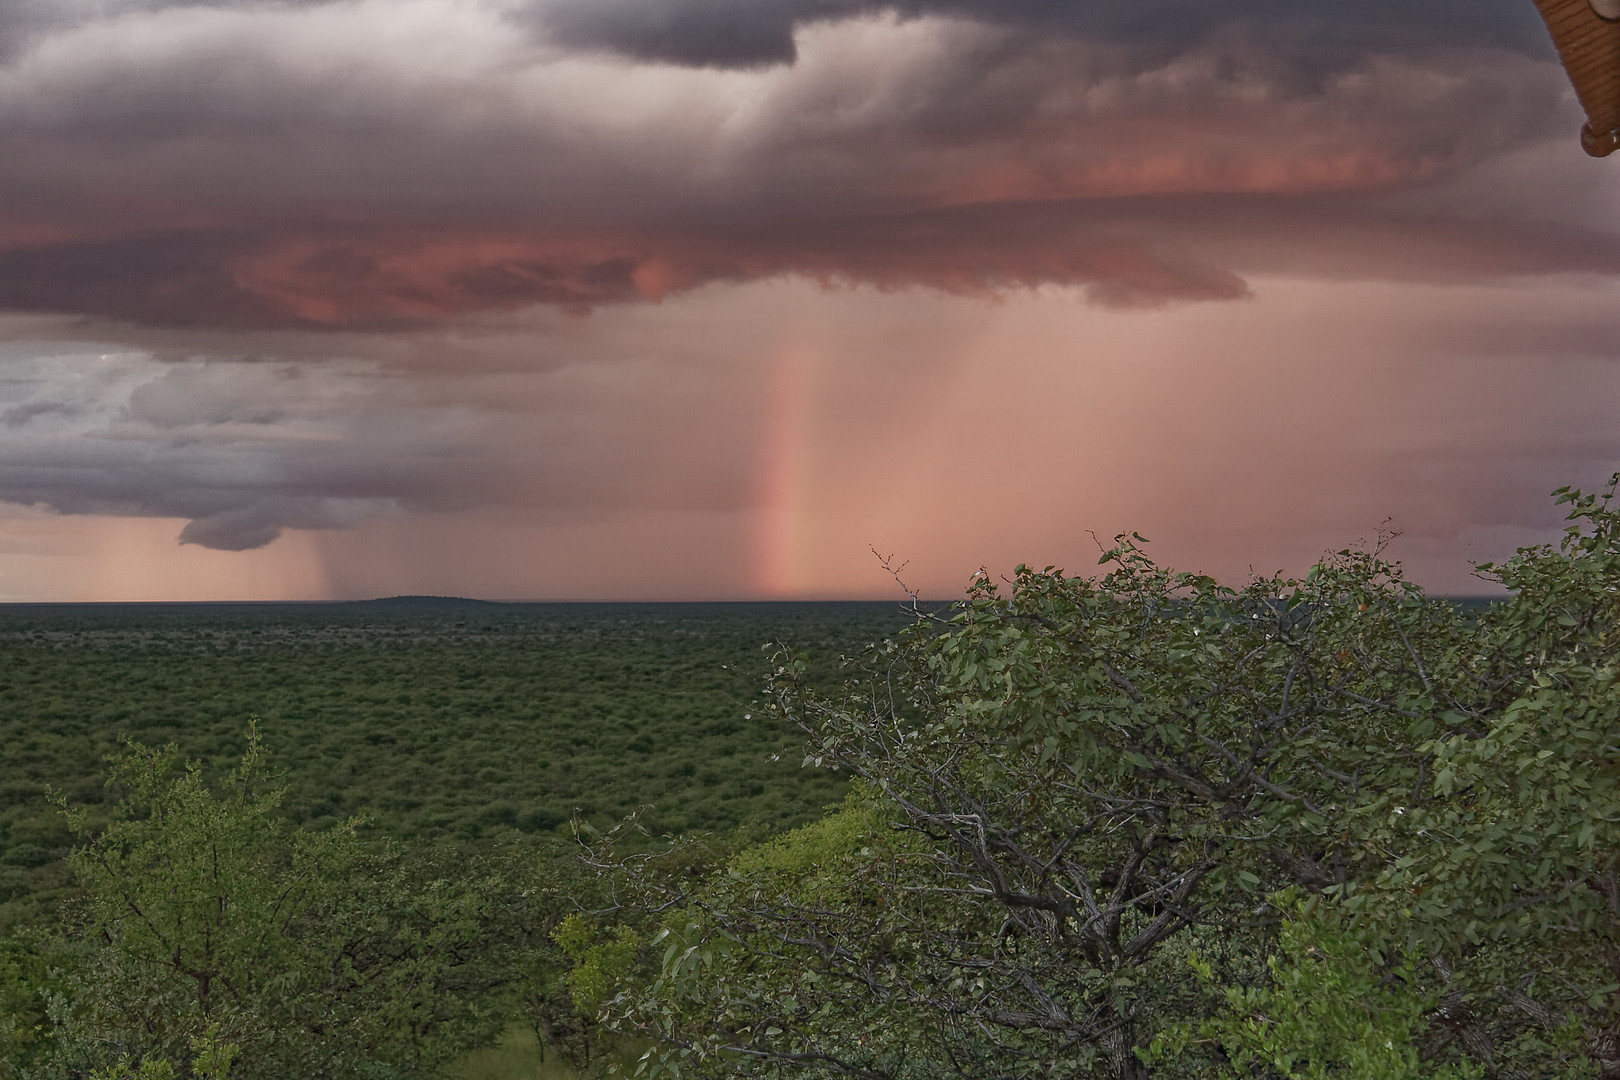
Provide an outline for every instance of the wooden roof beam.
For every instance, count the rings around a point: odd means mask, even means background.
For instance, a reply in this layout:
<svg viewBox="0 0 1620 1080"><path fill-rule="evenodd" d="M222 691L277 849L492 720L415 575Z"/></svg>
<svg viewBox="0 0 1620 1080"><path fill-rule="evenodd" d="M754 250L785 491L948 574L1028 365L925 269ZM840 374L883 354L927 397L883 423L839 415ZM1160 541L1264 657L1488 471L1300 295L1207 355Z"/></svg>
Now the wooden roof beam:
<svg viewBox="0 0 1620 1080"><path fill-rule="evenodd" d="M1581 129L1581 145L1588 154L1602 158L1620 149L1620 0L1534 0L1588 120Z"/></svg>

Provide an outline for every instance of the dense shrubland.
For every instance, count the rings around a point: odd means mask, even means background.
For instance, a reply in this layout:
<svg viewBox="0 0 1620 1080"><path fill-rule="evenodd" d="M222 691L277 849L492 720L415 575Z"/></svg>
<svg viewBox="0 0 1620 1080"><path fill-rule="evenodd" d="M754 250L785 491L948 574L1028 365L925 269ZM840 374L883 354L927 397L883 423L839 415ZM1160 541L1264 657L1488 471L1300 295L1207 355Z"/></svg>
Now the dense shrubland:
<svg viewBox="0 0 1620 1080"><path fill-rule="evenodd" d="M564 977L570 963L550 934L560 917L591 901L593 881L581 876L571 824L608 823L638 808L658 830L765 831L807 820L843 791L843 780L781 760L795 743L758 709L763 639L801 640L830 659L905 624L895 605L379 605L340 606L11 607L0 611L0 1076L72 1076L127 1061L186 1072L200 1047L235 1048L231 1075L371 1075L341 1064L363 1058L388 1077L429 1069L514 1022L528 1024L562 1058L585 1064L598 1055L595 1019L574 1008ZM237 973L199 965L166 934L167 969L151 962L156 950L116 917L133 886L165 889L204 836L232 831L242 846L216 892L191 897L233 917L201 947L220 958L253 939ZM274 894L297 866L310 889L283 928L268 936L248 899ZM191 808L160 832L134 835L168 804ZM297 1044L311 1058L288 1073L284 1054ZM245 718L258 714L253 745L243 759ZM198 925L183 905L169 911L176 924ZM410 1037L390 1045L394 1022ZM271 1018L266 1001L291 1010ZM318 1031L298 1018L325 1017Z"/></svg>
<svg viewBox="0 0 1620 1080"><path fill-rule="evenodd" d="M573 815L604 825L644 806L653 832L728 831L746 822L801 824L843 794L837 776L797 768L796 741L755 709L765 668L760 643L779 638L814 650L830 675L838 657L905 625L895 605L433 605L0 606L0 927L34 918L40 899L61 886L73 836L45 793L49 787L92 809L108 798L103 761L127 736L153 747L175 742L183 758L200 760L211 779L230 770L242 752L245 721L254 716L286 790L281 813L319 831L364 810L375 820L370 835L448 843L567 839Z"/></svg>
<svg viewBox="0 0 1620 1080"><path fill-rule="evenodd" d="M1094 578L1021 568L1004 585L978 578L961 605L929 614L851 663L841 686L788 649L777 654L764 698L735 706L797 735L796 758L848 795L822 817L784 833L759 827L674 835L652 809L619 824L579 819L584 846L570 853L523 831L419 833L409 846L366 841L360 821L283 813L254 741L233 772L213 781L172 753L130 744L114 764L116 803L73 813L75 899L59 904L57 924L12 935L0 950L0 1039L13 1075L35 1077L427 1075L516 1016L586 1072L634 1047L644 1076L829 1078L1433 1078L1620 1077L1620 690L1620 517L1608 498L1561 491L1571 514L1562 541L1480 569L1509 590L1503 603L1471 608L1426 596L1377 551L1334 554L1301 579L1265 578L1237 589L1156 566L1136 536L1120 537Z"/></svg>

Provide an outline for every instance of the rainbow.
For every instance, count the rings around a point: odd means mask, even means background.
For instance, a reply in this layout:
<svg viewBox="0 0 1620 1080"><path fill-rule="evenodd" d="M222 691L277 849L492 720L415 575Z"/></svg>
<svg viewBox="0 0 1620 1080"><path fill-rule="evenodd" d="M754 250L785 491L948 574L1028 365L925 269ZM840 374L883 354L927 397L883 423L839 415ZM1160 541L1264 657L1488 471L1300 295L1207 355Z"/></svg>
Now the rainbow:
<svg viewBox="0 0 1620 1080"><path fill-rule="evenodd" d="M809 444L814 406L813 377L817 358L808 346L797 342L778 351L769 362L755 482L750 590L763 597L792 597L804 591L804 551L811 455Z"/></svg>

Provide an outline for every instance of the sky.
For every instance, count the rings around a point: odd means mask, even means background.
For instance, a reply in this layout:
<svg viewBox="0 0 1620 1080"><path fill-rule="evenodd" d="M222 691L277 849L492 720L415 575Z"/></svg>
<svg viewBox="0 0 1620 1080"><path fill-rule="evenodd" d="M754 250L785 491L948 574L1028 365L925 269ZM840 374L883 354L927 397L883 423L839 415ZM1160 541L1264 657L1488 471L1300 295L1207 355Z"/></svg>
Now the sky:
<svg viewBox="0 0 1620 1080"><path fill-rule="evenodd" d="M979 568L1000 576L1020 562L1090 574L1110 536L1134 529L1161 562L1239 584L1396 531L1389 553L1431 591L1487 594L1472 566L1557 537L1556 487L1602 488L1620 460L1620 162L1583 156L1578 108L1530 0L473 0L7 0L0 4L0 601L362 598L412 593L507 599L671 600L901 597L883 560L924 596L957 596Z"/></svg>

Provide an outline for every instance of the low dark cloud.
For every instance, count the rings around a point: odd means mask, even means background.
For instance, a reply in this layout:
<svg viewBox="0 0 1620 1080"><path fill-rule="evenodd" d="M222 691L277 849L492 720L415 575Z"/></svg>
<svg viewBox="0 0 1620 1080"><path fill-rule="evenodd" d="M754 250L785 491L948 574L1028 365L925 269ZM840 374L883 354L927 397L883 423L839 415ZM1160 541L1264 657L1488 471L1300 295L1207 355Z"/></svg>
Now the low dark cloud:
<svg viewBox="0 0 1620 1080"><path fill-rule="evenodd" d="M229 272L230 257L249 249L250 241L228 233L191 233L154 237L131 237L22 245L0 252L0 306L11 310L87 314L134 322L184 326L200 324L239 326L269 323L285 317L273 306L240 287Z"/></svg>
<svg viewBox="0 0 1620 1080"><path fill-rule="evenodd" d="M318 386L300 378L298 367L282 364L164 362L142 353L86 353L55 349L38 359L4 362L0 396L6 426L0 432L0 501L67 513L190 518L179 540L223 550L248 550L271 542L286 528L332 528L415 502L431 504L446 484L420 457L443 438L402 434L386 442L394 455L406 449L419 457L406 470L391 465L385 445L367 446L353 437L378 405L375 395L355 392L365 386L364 371L332 371Z"/></svg>
<svg viewBox="0 0 1620 1080"><path fill-rule="evenodd" d="M656 442L659 433L611 363L595 372L573 369L435 379L411 378L369 362L329 356L317 362L161 356L143 351L101 351L91 346L37 341L0 350L0 502L65 514L184 518L179 542L235 552L263 547L287 529L336 530L379 515L442 513L491 506L542 508L578 516L620 508L697 507L737 509L746 499L746 468L711 454L664 455ZM714 392L671 386L659 398L688 417L702 411ZM642 383L667 376L655 368L640 373Z"/></svg>
<svg viewBox="0 0 1620 1080"><path fill-rule="evenodd" d="M972 296L1047 284L1083 286L1095 301L1108 307L1152 307L1175 302L1240 299L1249 291L1236 274L1188 257L1182 249L1161 256L1140 238L1101 235L1090 213L1055 237L1058 215L1048 212L1036 223L1005 216L1005 232L989 234L983 213L918 217L904 221L821 223L807 235L670 237L574 247L547 238L450 236L404 243L391 236L264 237L190 233L19 247L0 254L0 307L83 315L172 328L414 330L460 315L548 304L584 315L600 305L652 299L712 283L740 283L787 274L809 275L830 284L925 287ZM278 258L289 244L304 244L314 253L294 260Z"/></svg>

